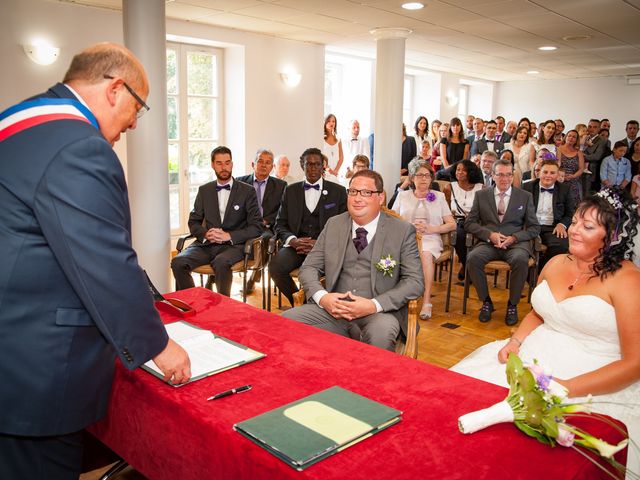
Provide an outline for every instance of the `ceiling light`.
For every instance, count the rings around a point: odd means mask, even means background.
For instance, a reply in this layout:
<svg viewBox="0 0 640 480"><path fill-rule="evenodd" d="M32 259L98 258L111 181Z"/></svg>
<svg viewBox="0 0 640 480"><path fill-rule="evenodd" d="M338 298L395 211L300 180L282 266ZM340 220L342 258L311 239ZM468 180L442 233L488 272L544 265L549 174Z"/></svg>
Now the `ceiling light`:
<svg viewBox="0 0 640 480"><path fill-rule="evenodd" d="M539 74L540 72L536 70L530 70L525 73L532 75Z"/></svg>
<svg viewBox="0 0 640 480"><path fill-rule="evenodd" d="M575 41L588 40L592 38L592 37L593 36L584 34L585 35L569 35L562 37L562 40L567 41Z"/></svg>
<svg viewBox="0 0 640 480"><path fill-rule="evenodd" d="M408 2L401 5L403 9L410 10L418 10L424 8L424 4L423 4L419 2Z"/></svg>
<svg viewBox="0 0 640 480"><path fill-rule="evenodd" d="M557 49L557 47L553 46L542 46L537 48L539 49L537 50L544 51L553 51Z"/></svg>

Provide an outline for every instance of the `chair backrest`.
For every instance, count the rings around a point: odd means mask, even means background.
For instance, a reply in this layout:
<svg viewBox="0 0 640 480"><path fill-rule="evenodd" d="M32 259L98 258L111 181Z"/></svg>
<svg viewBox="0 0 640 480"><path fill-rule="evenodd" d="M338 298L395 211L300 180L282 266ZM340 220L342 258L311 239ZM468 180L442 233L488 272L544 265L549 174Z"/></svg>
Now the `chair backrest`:
<svg viewBox="0 0 640 480"><path fill-rule="evenodd" d="M382 206L381 211L385 213L390 216L400 219L406 220L400 214L395 211L390 209L385 206ZM418 247L419 252L422 252L422 236L420 233L416 231L416 239Z"/></svg>

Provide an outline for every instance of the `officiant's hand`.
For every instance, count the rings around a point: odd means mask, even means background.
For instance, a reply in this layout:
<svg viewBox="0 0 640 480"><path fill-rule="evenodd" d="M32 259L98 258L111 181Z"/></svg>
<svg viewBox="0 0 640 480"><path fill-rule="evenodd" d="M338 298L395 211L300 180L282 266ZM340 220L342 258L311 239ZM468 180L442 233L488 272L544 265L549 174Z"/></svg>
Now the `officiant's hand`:
<svg viewBox="0 0 640 480"><path fill-rule="evenodd" d="M170 338L164 350L152 359L164 375L164 380L173 384L179 384L186 383L191 377L190 359L186 351Z"/></svg>

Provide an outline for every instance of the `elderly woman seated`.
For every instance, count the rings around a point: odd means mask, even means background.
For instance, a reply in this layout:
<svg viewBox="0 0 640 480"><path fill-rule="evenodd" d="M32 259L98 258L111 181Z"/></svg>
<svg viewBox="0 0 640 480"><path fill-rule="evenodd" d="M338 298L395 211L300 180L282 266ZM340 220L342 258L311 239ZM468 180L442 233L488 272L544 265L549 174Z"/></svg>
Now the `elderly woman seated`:
<svg viewBox="0 0 640 480"><path fill-rule="evenodd" d="M421 258L424 275L425 285L423 304L420 314L420 319L429 319L432 314L432 305L430 301L434 274L434 260L442 254L443 244L440 234L450 232L456 228L455 220L446 201L445 195L441 192L432 190L431 186L434 178L434 171L430 164L424 161L414 161L409 166L409 177L415 188L399 192L393 204L392 209L400 214L404 219L413 223L417 230L422 236L422 245Z"/></svg>

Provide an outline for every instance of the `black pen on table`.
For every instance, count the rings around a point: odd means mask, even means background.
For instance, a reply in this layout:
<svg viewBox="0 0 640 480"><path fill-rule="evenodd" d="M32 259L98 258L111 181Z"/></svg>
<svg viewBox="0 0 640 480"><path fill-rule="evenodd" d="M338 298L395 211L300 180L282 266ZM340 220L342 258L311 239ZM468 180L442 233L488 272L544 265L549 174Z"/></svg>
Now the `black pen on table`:
<svg viewBox="0 0 640 480"><path fill-rule="evenodd" d="M253 387L250 385L246 385L238 387L237 387L214 395L206 399L207 401L219 399L228 396L250 390Z"/></svg>

